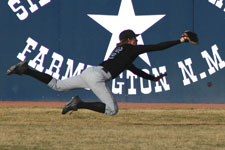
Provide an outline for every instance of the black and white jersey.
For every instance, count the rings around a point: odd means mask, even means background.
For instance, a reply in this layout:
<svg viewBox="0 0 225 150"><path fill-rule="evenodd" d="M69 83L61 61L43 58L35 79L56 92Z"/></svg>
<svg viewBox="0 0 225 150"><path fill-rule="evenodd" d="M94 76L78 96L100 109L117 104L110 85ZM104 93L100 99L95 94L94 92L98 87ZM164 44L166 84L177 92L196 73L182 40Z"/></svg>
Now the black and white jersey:
<svg viewBox="0 0 225 150"><path fill-rule="evenodd" d="M118 47L115 48L107 60L101 63L100 66L103 66L105 70L109 71L111 73L112 77L112 79L116 78L120 73L127 69L134 73L135 74L146 79L153 80L155 77L144 72L133 65L133 61L141 54L148 52L158 51L166 49L171 47L180 43L180 40L174 40L176 41L171 41L159 43L160 44L150 45L139 45L133 46L135 45L126 44L122 46Z"/></svg>

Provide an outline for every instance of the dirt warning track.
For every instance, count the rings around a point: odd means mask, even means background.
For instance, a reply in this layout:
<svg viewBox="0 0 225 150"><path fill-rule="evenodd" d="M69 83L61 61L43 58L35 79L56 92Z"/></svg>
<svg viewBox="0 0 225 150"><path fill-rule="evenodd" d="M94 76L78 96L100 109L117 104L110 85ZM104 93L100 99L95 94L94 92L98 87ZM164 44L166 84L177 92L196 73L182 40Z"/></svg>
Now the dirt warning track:
<svg viewBox="0 0 225 150"><path fill-rule="evenodd" d="M141 109L152 109L163 108L167 109L172 108L170 109L181 108L187 109L190 108L220 108L225 109L225 104L195 104L177 103L135 103L119 102L118 104L120 108L124 108ZM58 102L40 101L0 101L0 107L62 107L68 102Z"/></svg>

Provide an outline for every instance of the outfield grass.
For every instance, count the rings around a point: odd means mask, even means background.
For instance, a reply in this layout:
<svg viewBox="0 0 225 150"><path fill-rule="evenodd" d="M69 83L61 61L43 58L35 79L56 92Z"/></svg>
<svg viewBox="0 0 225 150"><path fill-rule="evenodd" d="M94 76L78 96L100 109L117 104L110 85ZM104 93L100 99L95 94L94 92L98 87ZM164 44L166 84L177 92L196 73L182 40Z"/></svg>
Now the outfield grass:
<svg viewBox="0 0 225 150"><path fill-rule="evenodd" d="M149 110L127 109L120 109L119 113L115 116L111 117L85 110L75 112L71 115L61 115L61 108L40 108L36 107L32 108L27 107L17 108L10 108L0 107L0 150L225 150L225 109L153 109Z"/></svg>

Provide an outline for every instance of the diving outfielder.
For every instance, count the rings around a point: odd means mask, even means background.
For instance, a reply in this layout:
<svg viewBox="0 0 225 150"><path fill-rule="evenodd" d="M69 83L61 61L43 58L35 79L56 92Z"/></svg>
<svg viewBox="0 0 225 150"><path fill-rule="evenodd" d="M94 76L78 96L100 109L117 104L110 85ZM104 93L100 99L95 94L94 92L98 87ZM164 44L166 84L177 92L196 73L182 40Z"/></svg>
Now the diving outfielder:
<svg viewBox="0 0 225 150"><path fill-rule="evenodd" d="M97 66L90 67L84 70L80 75L71 77L67 79L63 80L58 80L47 74L31 69L28 65L28 61L23 61L15 65L11 66L9 70L7 71L7 75L15 74L22 75L27 75L37 79L42 82L46 84L51 88L58 91L66 91L78 89L90 88L94 93L102 102L85 102L80 99L79 96L72 97L72 98L64 107L61 114L65 114L70 111L76 111L79 109L87 109L101 113L104 113L111 116L117 114L118 110L118 106L116 101L112 93L107 84L110 81L115 78L121 73L125 70L129 70L135 74L145 79L153 81L158 81L162 78L167 75L166 73L156 77L153 76L144 72L133 64L134 60L141 54L148 52L158 51L163 50L184 42L189 42L193 44L198 44L198 38L196 34L192 32L188 31L184 32L179 40L164 42L154 45L137 45L137 41L136 37L140 35L135 33L131 30L126 30L121 32L119 37L120 41L107 60L101 63Z"/></svg>

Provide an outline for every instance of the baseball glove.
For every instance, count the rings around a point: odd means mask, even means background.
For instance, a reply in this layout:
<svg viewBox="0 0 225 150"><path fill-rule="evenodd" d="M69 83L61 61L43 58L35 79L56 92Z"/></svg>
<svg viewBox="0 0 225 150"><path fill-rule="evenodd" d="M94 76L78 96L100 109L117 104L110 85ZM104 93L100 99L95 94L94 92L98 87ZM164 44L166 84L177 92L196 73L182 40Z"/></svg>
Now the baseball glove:
<svg viewBox="0 0 225 150"><path fill-rule="evenodd" d="M185 31L182 35L182 36L185 40L185 42L188 42L192 44L196 45L200 42L199 41L197 34L193 32L189 31Z"/></svg>

